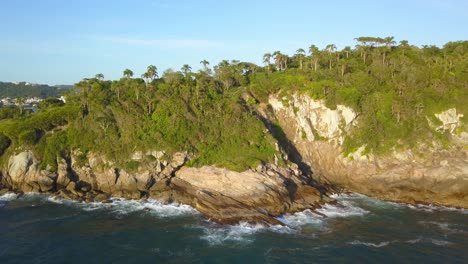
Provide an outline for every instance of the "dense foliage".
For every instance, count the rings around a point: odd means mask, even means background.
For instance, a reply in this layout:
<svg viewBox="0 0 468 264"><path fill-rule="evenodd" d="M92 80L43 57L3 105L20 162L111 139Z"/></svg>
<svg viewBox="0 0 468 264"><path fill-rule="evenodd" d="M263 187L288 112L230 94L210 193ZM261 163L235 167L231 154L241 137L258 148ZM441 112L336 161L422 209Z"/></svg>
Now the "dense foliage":
<svg viewBox="0 0 468 264"><path fill-rule="evenodd" d="M42 104L38 113L26 115L9 110L0 113L0 151L4 151L9 146L32 146L42 158L44 167L56 168L56 157L68 155L71 150L78 149L85 154L90 151L99 152L124 165L134 151L164 150L170 153L177 151L189 151L194 157L191 164L195 166L212 164L238 170L256 166L261 162L272 162L276 153L273 136L265 131L265 125L250 112L260 102L267 102L268 94L279 93L287 96L295 92L306 93L317 99L323 99L329 107L334 108L338 103L352 107L359 115L359 125L345 140L344 149L349 152L365 144L368 152L385 153L395 147L410 147L425 140L444 139L444 135L434 132L429 126L427 120L435 113L454 107L467 118L468 109L465 105L468 100L468 41L451 42L440 48L433 46L415 47L402 40L397 46L392 37L385 38L361 37L355 49L348 47L338 51L333 44L322 50L313 45L309 49L309 55L302 49L298 49L297 54L290 56L278 52L264 55L265 67L237 61L223 61L210 69L206 60L202 61L203 69L192 73L190 65L184 65L180 71L166 70L159 78L156 66L150 65L141 78L134 78L132 70L126 69L121 80L107 81L101 73L77 83L67 96L67 103L63 105L51 99ZM241 99L247 92L253 99L245 102Z"/></svg>
<svg viewBox="0 0 468 264"><path fill-rule="evenodd" d="M40 84L28 84L24 82L16 83L0 82L0 98L4 98L7 97L11 98L26 97L34 97L43 98L52 97L56 97L63 93L63 91L67 90L71 88L70 86L63 85L59 87L57 86L51 86Z"/></svg>
<svg viewBox="0 0 468 264"><path fill-rule="evenodd" d="M361 37L356 39L359 43L354 50L347 46L338 52L332 43L322 51L313 45L309 48L310 56L305 56L303 50L299 49L297 54L292 57L286 57L277 51L273 57L275 64L270 66L270 54L265 55L266 66L283 70L270 73L257 74L251 78L250 89L264 100L268 94L280 92L287 94L293 92L305 92L317 99L323 99L329 107L334 108L339 103L351 107L359 114L359 125L346 140L344 147L348 153L365 144L367 151L379 154L387 152L395 147L412 147L426 140L444 140L445 136L434 132L429 126L427 118L435 123L434 114L454 107L464 116L464 124L467 124L468 110L466 103L468 99L468 41L449 42L442 49L435 46L424 46L420 48L409 45L407 41L402 41L397 46L392 37L385 38ZM287 62L281 67L282 60Z"/></svg>

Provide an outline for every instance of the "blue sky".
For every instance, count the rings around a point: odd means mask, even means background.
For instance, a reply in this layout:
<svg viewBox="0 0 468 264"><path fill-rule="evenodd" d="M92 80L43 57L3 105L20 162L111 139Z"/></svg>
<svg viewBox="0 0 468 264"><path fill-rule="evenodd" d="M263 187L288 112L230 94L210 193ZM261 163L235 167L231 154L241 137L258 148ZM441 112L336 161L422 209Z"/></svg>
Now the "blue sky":
<svg viewBox="0 0 468 264"><path fill-rule="evenodd" d="M200 68L200 60L207 59L212 66L224 59L236 59L260 64L263 53L279 50L291 55L299 48L307 49L312 43L322 48L327 44L334 43L340 48L355 45L354 37L363 36L394 36L397 41L404 39L415 45L431 44L440 46L449 41L468 40L468 0L408 0L378 1L356 0L352 1L274 0L265 1L245 0L224 1L218 0L195 1L185 0L83 0L76 1L58 0L2 0L1 4L0 43L0 81L24 81L53 84L72 84L84 78L93 76L97 73L103 73L107 79L119 79L125 68L130 68L139 76L151 64L157 65L160 73L167 68L179 69L184 64L190 64L195 71Z"/></svg>

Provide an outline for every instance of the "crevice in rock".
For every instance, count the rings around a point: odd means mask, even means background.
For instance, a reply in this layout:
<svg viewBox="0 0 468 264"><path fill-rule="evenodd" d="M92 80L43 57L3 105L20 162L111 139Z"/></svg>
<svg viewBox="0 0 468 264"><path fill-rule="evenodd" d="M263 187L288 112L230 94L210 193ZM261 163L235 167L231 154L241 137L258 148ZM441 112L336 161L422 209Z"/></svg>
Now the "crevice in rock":
<svg viewBox="0 0 468 264"><path fill-rule="evenodd" d="M114 168L114 173L116 177L115 176L115 180L114 184L117 184L118 180L120 176L120 170L118 168Z"/></svg>
<svg viewBox="0 0 468 264"><path fill-rule="evenodd" d="M67 167L66 169L68 178L72 181L75 182L77 182L79 179L79 177L77 173L73 170L71 157L66 155L62 157L65 160Z"/></svg>
<svg viewBox="0 0 468 264"><path fill-rule="evenodd" d="M281 127L273 122L272 120L276 120L273 110L270 106L265 109L265 116L256 109L248 105L244 97L241 97L240 102L244 109L249 112L259 120L263 123L269 132L277 141L279 146L288 156L288 160L292 162L297 164L299 169L305 177L306 183L312 186L318 190L322 196L326 196L330 189L333 189L333 186L329 185L324 185L320 183L312 177L313 171L310 165L304 161L302 156L299 152L295 146L293 142L291 142Z"/></svg>

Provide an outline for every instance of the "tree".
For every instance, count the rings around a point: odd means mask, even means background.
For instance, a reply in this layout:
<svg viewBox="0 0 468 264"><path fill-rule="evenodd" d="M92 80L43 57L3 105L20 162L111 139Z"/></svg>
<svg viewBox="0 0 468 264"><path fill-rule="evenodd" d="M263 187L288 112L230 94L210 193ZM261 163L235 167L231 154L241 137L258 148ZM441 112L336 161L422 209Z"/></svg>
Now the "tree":
<svg viewBox="0 0 468 264"><path fill-rule="evenodd" d="M95 78L100 81L104 80L104 75L101 73L99 73L95 75Z"/></svg>
<svg viewBox="0 0 468 264"><path fill-rule="evenodd" d="M346 59L350 58L349 57L349 53L351 53L351 51L352 51L350 46L345 46L343 50L343 51L346 55Z"/></svg>
<svg viewBox="0 0 468 264"><path fill-rule="evenodd" d="M283 54L279 51L275 51L273 54L275 61L276 66L279 71L282 71L286 69L287 68L288 56Z"/></svg>
<svg viewBox="0 0 468 264"><path fill-rule="evenodd" d="M192 68L187 64L184 64L181 69L181 70L184 74L186 76L190 73Z"/></svg>
<svg viewBox="0 0 468 264"><path fill-rule="evenodd" d="M21 116L23 112L23 107L26 102L25 98L21 97L15 99L16 103L16 105L19 107L20 113Z"/></svg>
<svg viewBox="0 0 468 264"><path fill-rule="evenodd" d="M312 44L309 48L309 52L312 59L312 63L314 71L317 71L318 67L318 64L320 56L320 51L317 46L313 45Z"/></svg>
<svg viewBox="0 0 468 264"><path fill-rule="evenodd" d="M330 44L328 45L327 45L325 49L328 53L329 68L331 71L332 65L332 56L336 49L336 45L334 44Z"/></svg>
<svg viewBox="0 0 468 264"><path fill-rule="evenodd" d="M382 56L382 64L385 65L386 60L386 56L388 52L390 52L391 49L393 45L397 44L396 43L393 36L390 36L383 39L383 44L385 44L384 51L383 49Z"/></svg>
<svg viewBox="0 0 468 264"><path fill-rule="evenodd" d="M208 73L209 68L208 70L208 68L209 62L205 59L199 62L203 65L204 71Z"/></svg>
<svg viewBox="0 0 468 264"><path fill-rule="evenodd" d="M305 56L305 50L301 48L300 48L296 51L296 55L299 59L299 63L301 71L303 68L303 60Z"/></svg>
<svg viewBox="0 0 468 264"><path fill-rule="evenodd" d="M142 73L142 78L146 80L147 83L151 83L154 79L158 77L157 68L157 67L153 65L149 65L147 68L147 70L143 75Z"/></svg>
<svg viewBox="0 0 468 264"><path fill-rule="evenodd" d="M132 78L134 74L133 71L127 68L127 69L124 70L123 74L124 78L128 79Z"/></svg>
<svg viewBox="0 0 468 264"><path fill-rule="evenodd" d="M263 57L263 61L267 67L267 72L270 72L271 59L272 57L271 53L265 53Z"/></svg>

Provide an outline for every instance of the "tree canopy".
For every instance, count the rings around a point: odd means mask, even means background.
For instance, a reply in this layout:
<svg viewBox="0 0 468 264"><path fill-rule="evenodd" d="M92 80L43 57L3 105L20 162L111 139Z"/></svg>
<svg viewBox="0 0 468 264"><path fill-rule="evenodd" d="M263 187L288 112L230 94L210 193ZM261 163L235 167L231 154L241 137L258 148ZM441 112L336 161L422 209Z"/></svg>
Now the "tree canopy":
<svg viewBox="0 0 468 264"><path fill-rule="evenodd" d="M423 141L443 140L448 136L432 131L427 122L435 113L454 107L464 115L465 125L468 117L468 52L468 41L449 42L441 48L434 46L415 47L402 40L398 46L393 38L358 37L356 48L346 47L340 50L332 43L321 49L312 44L307 51L300 47L292 57L277 51L263 55L264 66L235 60L224 60L210 69L208 60L201 60L203 69L193 73L190 65L184 65L179 72L168 68L160 77L156 66L150 65L140 78L133 78L133 71L125 69L120 80L105 80L99 73L95 77L82 80L67 94L67 101L65 105L51 100L35 114L27 116L6 110L0 123L0 151L23 144L34 146L46 165L56 166L56 157L77 149L84 153L91 151L100 152L115 160L124 163L135 150L189 151L195 156L191 164L195 166L207 164L221 166L237 170L243 170L265 162L272 162L278 154L275 145L276 139L270 134L265 132L265 126L251 111L261 103L268 103L268 95L280 93L285 97L294 93L305 93L316 99L324 100L331 109L339 103L353 108L359 116L358 126L346 138L343 147L348 152L365 145L368 152L383 154L395 148L414 146ZM242 97L247 93L253 100L245 102Z"/></svg>

